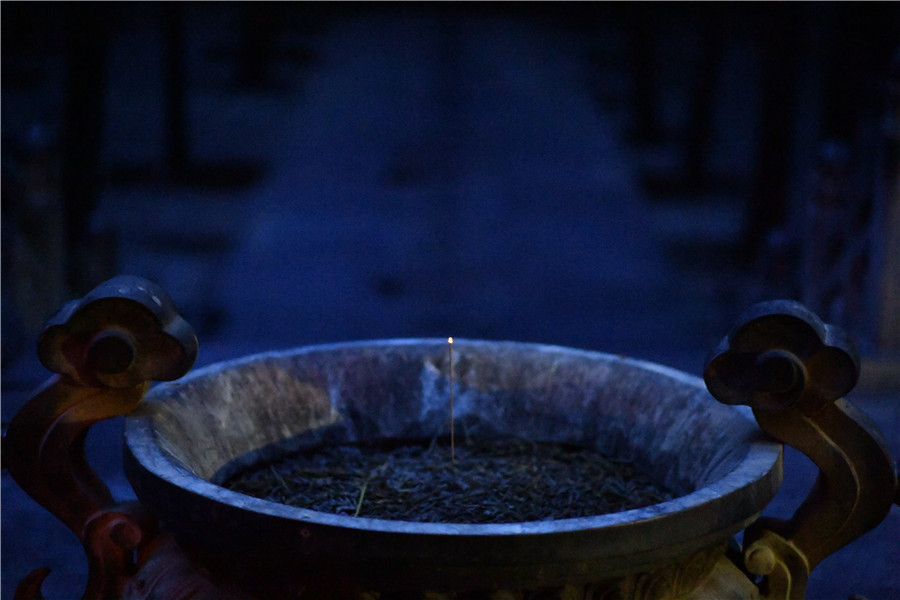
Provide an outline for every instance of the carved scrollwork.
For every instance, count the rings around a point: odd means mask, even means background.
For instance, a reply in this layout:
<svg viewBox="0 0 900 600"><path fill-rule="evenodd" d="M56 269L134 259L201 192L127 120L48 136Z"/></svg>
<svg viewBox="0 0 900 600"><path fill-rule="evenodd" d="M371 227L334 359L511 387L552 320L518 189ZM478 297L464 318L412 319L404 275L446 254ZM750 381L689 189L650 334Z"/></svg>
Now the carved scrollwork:
<svg viewBox="0 0 900 600"><path fill-rule="evenodd" d="M851 341L838 329L821 322L816 315L794 301L777 301L759 304L750 309L709 358L704 374L708 389L721 403L750 405L760 427L770 435L806 454L819 467L819 478L808 496L790 520L760 519L744 532L744 559L749 572L762 576L760 589L766 599L802 600L810 571L826 557L877 525L885 518L897 494L897 469L879 431L866 415L839 397L851 391L859 376L859 360Z"/></svg>
<svg viewBox="0 0 900 600"><path fill-rule="evenodd" d="M590 600L673 600L686 597L709 575L715 564L725 553L725 546L716 546L698 552L667 566L644 573L627 576L595 591Z"/></svg>
<svg viewBox="0 0 900 600"><path fill-rule="evenodd" d="M83 298L66 304L49 322L38 340L38 357L51 372L67 375L81 385L105 388L127 388L151 381L168 381L183 376L192 366L198 352L198 342L190 325L179 315L173 302L161 287L141 278L130 276L119 276L101 284Z"/></svg>
<svg viewBox="0 0 900 600"><path fill-rule="evenodd" d="M99 421L126 414L138 406L151 380L171 380L184 375L190 368L197 354L197 341L190 326L178 315L170 298L157 285L135 277L118 277L100 285L82 299L68 304L49 323L38 341L38 355L45 367L58 374L46 382L12 419L3 442L3 461L11 476L31 497L61 520L80 540L88 558L89 576L83 598L118 598L127 580L137 571L133 555L155 534L155 522L138 503L116 504L107 486L93 471L85 458L84 443L89 428ZM16 591L16 600L41 599L40 586L50 570L37 568L22 581Z"/></svg>

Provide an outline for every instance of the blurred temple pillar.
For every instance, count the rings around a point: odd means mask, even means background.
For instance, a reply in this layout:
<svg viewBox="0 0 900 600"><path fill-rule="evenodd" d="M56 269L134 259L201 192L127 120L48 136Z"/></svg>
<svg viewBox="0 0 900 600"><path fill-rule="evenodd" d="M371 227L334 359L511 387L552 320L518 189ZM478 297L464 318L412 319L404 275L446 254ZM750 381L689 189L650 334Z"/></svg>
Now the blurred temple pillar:
<svg viewBox="0 0 900 600"><path fill-rule="evenodd" d="M35 122L15 148L4 148L2 185L3 313L3 363L15 359L21 342L32 339L52 315L71 294L66 284L66 235L63 205L60 187L59 148L48 127Z"/></svg>
<svg viewBox="0 0 900 600"><path fill-rule="evenodd" d="M874 237L871 198L865 193L847 145L836 141L828 141L823 146L819 154L814 174L814 186L805 206L804 223L805 228L802 255L801 281L803 302L828 320L851 330L859 331L864 328L865 311L865 282L872 262Z"/></svg>
<svg viewBox="0 0 900 600"><path fill-rule="evenodd" d="M887 110L881 122L881 141L874 173L869 164L871 157L863 152L852 150L850 145L834 140L825 143L818 158L813 189L807 201L804 216L803 259L800 274L802 301L825 318L859 334L865 353L876 358L900 358L900 51L881 90L887 90Z"/></svg>
<svg viewBox="0 0 900 600"><path fill-rule="evenodd" d="M734 20L732 11L713 5L698 9L678 7L671 13L660 13L661 8L646 9L638 8L626 12L634 90L634 141L641 143L659 142L664 136L663 125L659 122L658 73L659 36L669 16L686 16L697 25L699 32L697 42L700 48L684 120L685 133L684 140L679 142L678 161L673 170L647 173L642 177L642 186L651 196L660 197L690 195L721 187L722 181L711 173L709 152L715 133L715 105L728 38Z"/></svg>
<svg viewBox="0 0 900 600"><path fill-rule="evenodd" d="M165 102L164 109L165 131L164 169L168 178L180 182L186 177L189 167L189 155L187 107L187 87L185 61L184 8L180 2L167 2L162 5L164 38L164 92Z"/></svg>
<svg viewBox="0 0 900 600"><path fill-rule="evenodd" d="M757 256L770 232L782 225L787 213L788 195L792 170L791 158L794 145L796 102L797 58L800 52L799 8L786 4L771 12L761 40L763 69L760 97L760 127L752 182L744 227L743 256L751 259Z"/></svg>
<svg viewBox="0 0 900 600"><path fill-rule="evenodd" d="M97 204L101 188L100 158L103 133L103 107L106 84L108 47L113 9L101 3L70 3L64 6L68 17L65 94L60 139L61 163L60 183L65 227L66 281L73 293L82 293L96 285L90 274L93 249L89 228L91 216Z"/></svg>
<svg viewBox="0 0 900 600"><path fill-rule="evenodd" d="M165 141L162 180L169 184L200 188L241 188L257 182L262 177L262 166L253 161L205 162L197 158L191 146L191 122L188 109L189 103L187 36L192 32L188 26L188 10L196 8L189 3L166 2L161 4L162 15L164 72L164 101ZM272 11L270 3L260 3L262 7L254 9L252 13Z"/></svg>
<svg viewBox="0 0 900 600"><path fill-rule="evenodd" d="M876 266L874 282L877 312L876 317L877 328L876 337L877 347L886 353L900 354L900 48L893 57L887 88L887 109L883 125L884 140L883 151L883 177L877 204L875 220L883 229L883 234L879 237L882 247L878 253L882 259Z"/></svg>

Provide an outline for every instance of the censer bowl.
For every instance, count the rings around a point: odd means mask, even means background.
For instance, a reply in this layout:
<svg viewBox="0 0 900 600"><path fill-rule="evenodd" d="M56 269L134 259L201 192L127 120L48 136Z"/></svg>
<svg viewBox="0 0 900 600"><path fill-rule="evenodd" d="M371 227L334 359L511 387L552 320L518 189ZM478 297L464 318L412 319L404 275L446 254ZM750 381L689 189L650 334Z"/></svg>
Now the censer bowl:
<svg viewBox="0 0 900 600"><path fill-rule="evenodd" d="M638 509L583 518L496 524L428 523L355 517L314 511L247 496L219 486L223 479L242 467L322 444L429 438L449 432L450 365L446 340L404 339L346 343L262 354L201 369L174 384L158 384L125 422L126 471L137 496L175 536L190 558L220 581L230 582L256 597L292 597L324 580L364 590L515 590L586 584L650 572L684 561L712 565L733 535L755 520L774 495L781 481L781 446L760 432L748 408L722 405L710 396L701 379L658 365L602 353L527 343L457 340L453 352L454 417L458 429L477 437L517 436L536 441L571 444L627 460L676 493L675 499Z"/></svg>
<svg viewBox="0 0 900 600"><path fill-rule="evenodd" d="M803 600L812 568L881 522L900 499L896 466L877 427L845 398L859 377L859 357L848 336L794 301L778 300L751 306L707 359L702 380L656 364L608 354L530 343L460 340L450 346L442 339L401 339L355 342L264 353L191 371L199 341L161 287L138 277L120 276L63 307L40 334L37 356L53 374L11 419L3 439L3 467L32 498L62 521L81 542L89 568L84 600L632 600ZM671 499L643 507L590 516L507 523L453 523L379 519L322 512L248 496L225 487L226 479L244 469L322 446L437 439L456 429L462 439L524 439L592 450L631 464L671 493ZM125 415L125 468L139 501L118 502L85 459L84 441L94 423ZM816 483L789 520L760 516L782 480L782 443L802 451L820 469ZM15 598L39 599L48 568L35 568L18 583Z"/></svg>

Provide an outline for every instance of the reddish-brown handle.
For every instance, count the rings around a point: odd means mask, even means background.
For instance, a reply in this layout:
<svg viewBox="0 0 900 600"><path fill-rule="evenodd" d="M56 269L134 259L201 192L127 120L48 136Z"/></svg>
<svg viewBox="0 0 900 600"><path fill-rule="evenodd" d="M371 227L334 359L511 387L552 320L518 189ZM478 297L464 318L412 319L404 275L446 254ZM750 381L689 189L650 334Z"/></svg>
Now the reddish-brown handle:
<svg viewBox="0 0 900 600"><path fill-rule="evenodd" d="M83 599L118 598L136 569L134 554L155 535L155 523L139 503L116 504L110 492L86 461L83 444L89 428L99 421L128 413L138 406L151 380L173 380L185 374L195 361L198 345L192 329L178 314L170 297L158 286L141 278L124 276L104 282L80 300L67 304L42 332L37 346L41 363L57 374L46 382L12 419L3 440L3 461L11 476L32 498L60 519L81 541L89 561L89 576ZM16 599L41 598L40 587L49 570L37 568L22 581L16 591Z"/></svg>

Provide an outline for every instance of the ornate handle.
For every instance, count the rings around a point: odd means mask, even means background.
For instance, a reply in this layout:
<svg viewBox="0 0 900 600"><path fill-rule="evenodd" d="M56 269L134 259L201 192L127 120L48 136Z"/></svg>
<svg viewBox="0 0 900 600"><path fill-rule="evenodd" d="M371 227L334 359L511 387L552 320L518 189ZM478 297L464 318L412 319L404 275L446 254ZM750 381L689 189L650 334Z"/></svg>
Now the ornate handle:
<svg viewBox="0 0 900 600"><path fill-rule="evenodd" d="M135 277L121 276L101 284L82 299L66 305L42 332L38 344L38 356L45 367L58 374L47 381L12 419L3 442L3 461L11 476L36 501L60 519L80 540L88 557L89 575L83 598L119 598L137 569L133 554L142 552L155 534L155 522L138 503L116 504L109 490L88 465L83 446L88 429L99 421L128 413L138 405L152 380L173 380L185 374L195 361L199 344L190 326L177 314L173 302L162 289L148 281ZM50 570L37 568L20 583L16 591L16 599L41 598L40 585Z"/></svg>
<svg viewBox="0 0 900 600"><path fill-rule="evenodd" d="M773 437L805 453L821 470L812 490L790 520L762 518L746 529L744 536L744 561L750 573L763 576L760 587L765 599L802 600L810 572L821 560L879 524L886 516L897 494L897 468L877 428L866 415L841 398L853 388L859 377L859 360L852 342L838 329L823 323L815 314L796 302L781 300L763 303L750 308L712 354L705 367L705 380L710 393L723 403L750 405L760 427Z"/></svg>

